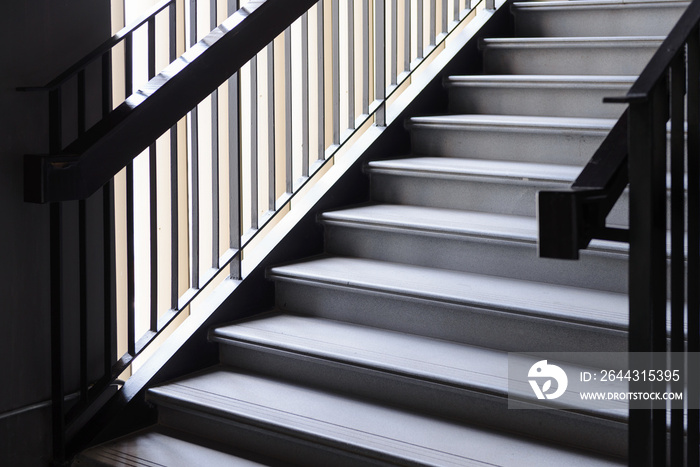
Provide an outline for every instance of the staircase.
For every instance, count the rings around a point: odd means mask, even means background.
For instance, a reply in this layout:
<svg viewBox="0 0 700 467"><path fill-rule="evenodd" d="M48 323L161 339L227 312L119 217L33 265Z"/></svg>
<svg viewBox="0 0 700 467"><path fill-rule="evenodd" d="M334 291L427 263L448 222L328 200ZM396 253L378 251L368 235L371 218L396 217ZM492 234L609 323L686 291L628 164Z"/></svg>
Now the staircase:
<svg viewBox="0 0 700 467"><path fill-rule="evenodd" d="M213 328L209 336L220 348L220 365L149 390L147 400L158 408L158 425L83 452L76 465L384 465L433 465L574 466L625 465L627 454L627 414L613 411L517 410L507 408L507 353L627 351L627 245L597 240L576 263L537 258L536 192L570 185L624 109L601 103L602 97L624 94L688 3L679 1L578 1L513 3L516 38L493 38L482 41L484 75L444 77L450 103L445 115L415 117L406 122L413 153L403 158L371 161L365 168L371 182L371 203L321 214L318 219L325 231L325 255L271 268L267 278L275 283L276 308L249 319ZM607 221L612 225L627 225L624 196Z"/></svg>

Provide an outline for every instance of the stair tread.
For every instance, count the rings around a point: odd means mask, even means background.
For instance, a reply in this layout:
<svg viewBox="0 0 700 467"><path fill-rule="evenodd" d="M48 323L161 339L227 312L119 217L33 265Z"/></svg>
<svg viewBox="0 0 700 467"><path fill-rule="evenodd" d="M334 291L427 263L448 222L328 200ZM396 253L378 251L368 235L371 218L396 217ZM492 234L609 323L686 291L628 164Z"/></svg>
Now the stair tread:
<svg viewBox="0 0 700 467"><path fill-rule="evenodd" d="M445 84L447 87L476 84L481 85L491 85L498 86L502 85L515 86L564 86L568 87L573 86L601 87L618 86L623 87L632 85L636 80L637 76L611 75L603 75L599 76L591 75L483 75L455 75L447 78Z"/></svg>
<svg viewBox="0 0 700 467"><path fill-rule="evenodd" d="M550 47L584 47L588 46L609 48L632 47L641 46L646 47L657 46L661 44L665 38L664 36L595 36L593 37L546 37L486 38L482 39L484 45L494 46L503 45L507 46L530 47L534 46L541 47L545 46Z"/></svg>
<svg viewBox="0 0 700 467"><path fill-rule="evenodd" d="M438 235L466 236L524 242L536 244L538 237L538 221L533 217L502 214L405 205L373 204L323 213L319 219L325 223L347 223L397 229L404 229ZM594 240L588 249L599 251L603 250L624 253L628 251L627 245L617 242L600 241Z"/></svg>
<svg viewBox="0 0 700 467"><path fill-rule="evenodd" d="M582 0L576 1L561 0L557 1L513 2L513 8L526 8L539 9L558 8L562 7L568 9L598 9L607 7L614 8L631 8L643 6L655 7L660 6L686 6L691 2L688 0Z"/></svg>
<svg viewBox="0 0 700 467"><path fill-rule="evenodd" d="M582 131L590 130L594 131L607 132L615 125L617 119L601 118L563 117L533 116L507 115L464 114L466 115L444 115L413 117L407 123L408 128L419 125L474 126L505 127L529 129L572 129Z"/></svg>
<svg viewBox="0 0 700 467"><path fill-rule="evenodd" d="M230 369L216 369L150 390L148 399L160 405L196 410L221 419L247 423L348 451L357 452L382 460L445 465L534 465L549 462L553 465L623 465L618 461L595 457L576 451L546 445L522 438L478 429L357 399L352 399L339 394L280 381Z"/></svg>
<svg viewBox="0 0 700 467"><path fill-rule="evenodd" d="M472 159L452 157L411 157L411 158L371 161L367 166L369 172L378 172L395 171L431 175L439 175L457 178L474 176L525 181L537 181L571 183L577 178L581 171L581 167L575 166L522 162Z"/></svg>
<svg viewBox="0 0 700 467"><path fill-rule="evenodd" d="M628 320L628 297L624 294L537 282L378 261L366 259L339 257L322 257L284 266L275 267L269 270L269 277L276 280L311 282L339 287L350 287L372 292L388 293L449 303L476 306L499 311L550 318L567 322L593 325L622 330L626 329Z"/></svg>
<svg viewBox="0 0 700 467"><path fill-rule="evenodd" d="M253 467L275 465L280 463L260 458L262 456L239 452L233 452L230 448L212 447L203 445L194 441L192 435L161 427L155 426L89 449L79 456L76 463L77 466L94 464L103 465L151 467L188 467L202 465L215 466Z"/></svg>

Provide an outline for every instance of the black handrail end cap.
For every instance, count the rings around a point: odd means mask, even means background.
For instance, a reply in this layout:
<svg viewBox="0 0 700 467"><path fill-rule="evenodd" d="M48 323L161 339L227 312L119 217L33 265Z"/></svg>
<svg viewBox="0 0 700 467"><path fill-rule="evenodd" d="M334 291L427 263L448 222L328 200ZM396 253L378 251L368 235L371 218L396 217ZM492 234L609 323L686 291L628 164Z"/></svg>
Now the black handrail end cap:
<svg viewBox="0 0 700 467"><path fill-rule="evenodd" d="M24 155L24 198L25 202L42 204L53 201L63 201L67 199L80 199L71 197L76 195L79 190L75 175L75 163L79 158L78 156L34 155Z"/></svg>
<svg viewBox="0 0 700 467"><path fill-rule="evenodd" d="M562 259L579 260L578 231L577 219L578 215L576 193L570 190L550 191L544 191L538 192L537 199L538 247L538 256L542 258Z"/></svg>

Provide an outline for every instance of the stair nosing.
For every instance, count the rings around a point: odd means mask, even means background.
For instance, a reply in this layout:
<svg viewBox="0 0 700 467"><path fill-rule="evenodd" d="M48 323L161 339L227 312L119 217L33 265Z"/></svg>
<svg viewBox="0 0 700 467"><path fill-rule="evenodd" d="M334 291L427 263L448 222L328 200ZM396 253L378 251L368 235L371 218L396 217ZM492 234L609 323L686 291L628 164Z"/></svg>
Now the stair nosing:
<svg viewBox="0 0 700 467"><path fill-rule="evenodd" d="M596 89L627 90L636 80L637 76L619 76L619 80L615 75L599 76L577 75L453 75L445 79L444 86L449 89L454 88L467 88L472 87L477 88L488 87L499 88L504 86L521 89L543 88L547 89L554 88L571 89L571 88L587 90Z"/></svg>
<svg viewBox="0 0 700 467"><path fill-rule="evenodd" d="M543 184L549 186L553 183L572 184L582 169L577 166L569 166L550 164L526 163L507 161L485 161L474 159L451 157L436 157L424 156L398 159L380 160L371 161L366 165L365 172L372 174L394 174L408 176L421 176L433 178L444 178L458 180L483 180L507 182L512 182L522 184ZM409 162L425 162L425 164L413 164ZM540 169L553 168L554 172ZM501 166L500 172L493 169ZM476 166L469 167L474 162Z"/></svg>
<svg viewBox="0 0 700 467"><path fill-rule="evenodd" d="M483 38L479 44L483 47L495 48L493 47L522 48L571 48L582 47L613 48L618 49L622 47L626 48L639 47L658 47L664 40L665 36L597 36L593 37L530 37L508 38Z"/></svg>
<svg viewBox="0 0 700 467"><path fill-rule="evenodd" d="M687 1L675 1L643 0L628 0L624 1L616 0L587 0L585 1L552 1L524 2L520 1L512 3L512 9L515 10L521 9L550 11L569 10L585 10L592 9L596 10L603 9L654 8L662 7L675 8L686 6L691 2Z"/></svg>
<svg viewBox="0 0 700 467"><path fill-rule="evenodd" d="M475 114L456 114L454 115L441 115L413 117L406 121L405 127L410 130L414 128L437 128L449 130L462 130L466 129L475 130L504 131L531 131L541 133L553 133L560 134L564 131L569 134L608 134L617 120L612 118L552 117L536 116L495 115Z"/></svg>

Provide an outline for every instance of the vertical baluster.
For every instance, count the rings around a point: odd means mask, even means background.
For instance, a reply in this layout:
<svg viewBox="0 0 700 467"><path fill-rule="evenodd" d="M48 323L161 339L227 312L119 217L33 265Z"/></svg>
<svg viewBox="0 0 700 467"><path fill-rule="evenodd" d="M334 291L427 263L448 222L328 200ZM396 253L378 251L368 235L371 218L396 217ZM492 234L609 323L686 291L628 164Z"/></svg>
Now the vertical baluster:
<svg viewBox="0 0 700 467"><path fill-rule="evenodd" d="M53 457L55 462L60 465L65 459L65 417L63 351L63 283L62 264L63 260L62 219L62 204L54 202L50 204L49 219L50 271L50 289L51 311L50 315L51 329L51 348L52 442ZM62 91L59 87L50 91L49 98L49 114L50 124L49 145L51 153L58 154L62 148Z"/></svg>
<svg viewBox="0 0 700 467"><path fill-rule="evenodd" d="M460 17L460 0L453 0L453 21L459 21Z"/></svg>
<svg viewBox="0 0 700 467"><path fill-rule="evenodd" d="M332 82L333 89L332 100L333 144L339 144L340 140L340 92L339 37L339 0L331 1L332 31Z"/></svg>
<svg viewBox="0 0 700 467"><path fill-rule="evenodd" d="M241 279L241 223L241 194L240 171L241 160L240 147L240 78L239 73L235 73L228 81L228 105L229 125L228 129L229 141L229 229L230 233L229 240L231 250L237 252L230 264L230 277L235 280ZM239 0L228 0L228 16L238 10Z"/></svg>
<svg viewBox="0 0 700 467"><path fill-rule="evenodd" d="M87 322L88 318L87 301L87 292L88 288L87 279L87 251L86 244L87 240L86 203L85 199L78 201L78 237L79 249L78 253L79 289L79 322L80 348L79 395L81 403L87 402L88 394L88 331Z"/></svg>
<svg viewBox="0 0 700 467"><path fill-rule="evenodd" d="M318 137L317 148L319 162L325 160L325 65L324 18L324 0L320 0L316 5L317 11L317 59L318 65L317 82L318 102L317 117Z"/></svg>
<svg viewBox="0 0 700 467"><path fill-rule="evenodd" d="M50 123L49 134L49 149L52 154L59 154L62 149L62 99L62 90L60 86L55 89L51 90L49 94L49 119Z"/></svg>
<svg viewBox="0 0 700 467"><path fill-rule="evenodd" d="M688 244L687 277L687 313L688 337L687 350L691 355L700 352L700 88L700 42L698 27L690 35L688 43L688 88L687 99L688 103L687 114L688 139L687 146L687 172L688 224L687 228ZM697 448L700 444L700 410L693 408L689 408L687 418L687 467L698 467L700 463L700 454ZM698 403L698 396L700 389L697 357L688 360L689 373L687 395L693 399L688 401L689 405Z"/></svg>
<svg viewBox="0 0 700 467"><path fill-rule="evenodd" d="M448 26L448 1L446 0L442 0L441 23L441 29L440 33L443 34L447 32Z"/></svg>
<svg viewBox="0 0 700 467"><path fill-rule="evenodd" d="M86 129L86 73L85 69L81 69L77 75L77 108L78 136L82 135Z"/></svg>
<svg viewBox="0 0 700 467"><path fill-rule="evenodd" d="M362 0L362 61L363 65L362 78L363 82L362 83L363 94L362 99L362 114L369 114L370 90L370 28L371 26L369 16L369 0Z"/></svg>
<svg viewBox="0 0 700 467"><path fill-rule="evenodd" d="M285 30L284 37L285 69L285 137L285 160L286 186L285 190L288 194L293 192L293 174L292 141L292 84L291 43L292 37L291 26Z"/></svg>
<svg viewBox="0 0 700 467"><path fill-rule="evenodd" d="M113 288L114 277L113 273L114 263L114 249L115 241L113 219L114 213L113 209L114 203L114 183L111 179L102 189L103 197L103 296L103 375L110 375L112 365L116 358L116 351L114 333L116 326L116 318ZM102 108L102 116L105 117L112 109L112 54L109 50L102 57L101 86Z"/></svg>
<svg viewBox="0 0 700 467"><path fill-rule="evenodd" d="M150 224L149 228L150 246L150 331L158 331L158 226L157 221L158 217L157 186L157 154L156 141L149 145L149 158L149 216ZM156 28L155 17L149 19L147 26L148 28L148 80L152 79L155 75L156 69Z"/></svg>
<svg viewBox="0 0 700 467"><path fill-rule="evenodd" d="M170 176L171 242L170 246L171 264L170 272L171 276L170 287L170 308L174 310L179 310L179 194L179 176L178 165L179 161L178 140L178 124L176 123L170 128ZM177 12L176 8L177 2L172 2L169 8L169 60L171 63L176 59L177 53Z"/></svg>
<svg viewBox="0 0 700 467"><path fill-rule="evenodd" d="M411 55L411 0L404 0L404 62L403 71L406 72L410 71Z"/></svg>
<svg viewBox="0 0 700 467"><path fill-rule="evenodd" d="M51 409L52 419L52 443L54 462L61 466L65 459L65 413L64 390L64 371L63 364L64 360L63 341L63 281L62 266L63 256L62 207L61 203L53 202L50 206L50 234L49 238L50 250L50 286L51 308L50 318L51 324L51 381L52 405Z"/></svg>
<svg viewBox="0 0 700 467"><path fill-rule="evenodd" d="M397 16L397 0L391 0L390 36L391 38L390 61L390 85L393 86L397 84L397 65L398 67L397 58L398 51Z"/></svg>
<svg viewBox="0 0 700 467"><path fill-rule="evenodd" d="M347 69L348 77L348 129L355 129L355 69L354 64L355 60L354 49L355 44L354 29L354 0L347 0L348 14L348 65Z"/></svg>
<svg viewBox="0 0 700 467"><path fill-rule="evenodd" d="M131 356L135 355L135 270L134 227L133 166L133 162L128 162L126 174L126 200L127 204L126 209L127 247L127 351ZM130 33L125 40L125 95L128 96L133 92L133 37Z"/></svg>
<svg viewBox="0 0 700 467"><path fill-rule="evenodd" d="M251 188L250 194L251 200L251 228L256 230L259 226L258 205L258 96L257 83L258 79L257 64L257 55L250 60L251 104Z"/></svg>
<svg viewBox="0 0 700 467"><path fill-rule="evenodd" d="M436 43L436 0L429 0L430 15L429 18L429 44L432 48Z"/></svg>
<svg viewBox="0 0 700 467"><path fill-rule="evenodd" d="M268 64L267 81L268 111L268 121L267 125L268 139L268 208L271 212L276 210L276 165L275 142L275 101L274 78L274 41L267 46L267 60Z"/></svg>
<svg viewBox="0 0 700 467"><path fill-rule="evenodd" d="M308 73L309 69L308 52L308 12L305 12L301 21L301 50L302 56L301 67L302 75L301 79L302 83L302 93L301 97L302 113L301 123L302 125L302 176L306 178L309 174L309 86Z"/></svg>
<svg viewBox="0 0 700 467"><path fill-rule="evenodd" d="M87 234L86 211L86 201L81 199L78 203L78 274L79 306L79 346L80 350L79 377L80 382L79 387L80 398L81 402L86 402L88 394L88 333L87 322L88 318L87 301L88 286L87 281L87 252L86 248ZM77 106L78 136L84 135L86 128L86 73L83 69L78 72L77 79Z"/></svg>
<svg viewBox="0 0 700 467"><path fill-rule="evenodd" d="M381 126L386 126L386 107L385 102L386 90L386 86L385 82L386 76L385 37L385 0L375 0L375 28L376 32L375 43L375 99L381 103L376 113L376 125Z"/></svg>
<svg viewBox="0 0 700 467"><path fill-rule="evenodd" d="M135 260L134 239L134 201L133 190L134 186L133 181L133 163L127 164L126 181L126 194L127 208L126 210L127 240L127 307L128 311L127 322L128 343L127 350L130 355L135 355L135 283L134 264Z"/></svg>
<svg viewBox="0 0 700 467"><path fill-rule="evenodd" d="M199 200L199 159L198 136L198 108L196 105L190 112L190 144L189 148L190 162L190 187L191 211L191 287L195 289L199 289L200 281L199 271L200 263L200 231ZM197 0L190 0L190 28L189 47L193 46L197 41Z"/></svg>
<svg viewBox="0 0 700 467"><path fill-rule="evenodd" d="M219 237L220 233L219 218L219 112L219 97L218 89L213 91L211 98L211 117L212 169L212 234L211 267L218 270L219 266ZM210 0L210 31L218 26L217 16L217 0Z"/></svg>
<svg viewBox="0 0 700 467"><path fill-rule="evenodd" d="M685 85L686 75L685 71L684 54L679 54L673 61L671 67L671 350L674 354L671 368L683 368L684 362L679 360L685 349L684 315L685 307L685 169L685 150L684 146L685 132ZM684 424L683 401L672 401L670 444L671 465L682 465L684 458ZM683 391L684 381L679 381L672 385L674 390Z"/></svg>
<svg viewBox="0 0 700 467"><path fill-rule="evenodd" d="M417 4L417 10L416 14L417 28L416 34L417 50L417 58L423 58L424 52L424 11L423 0L416 0Z"/></svg>

